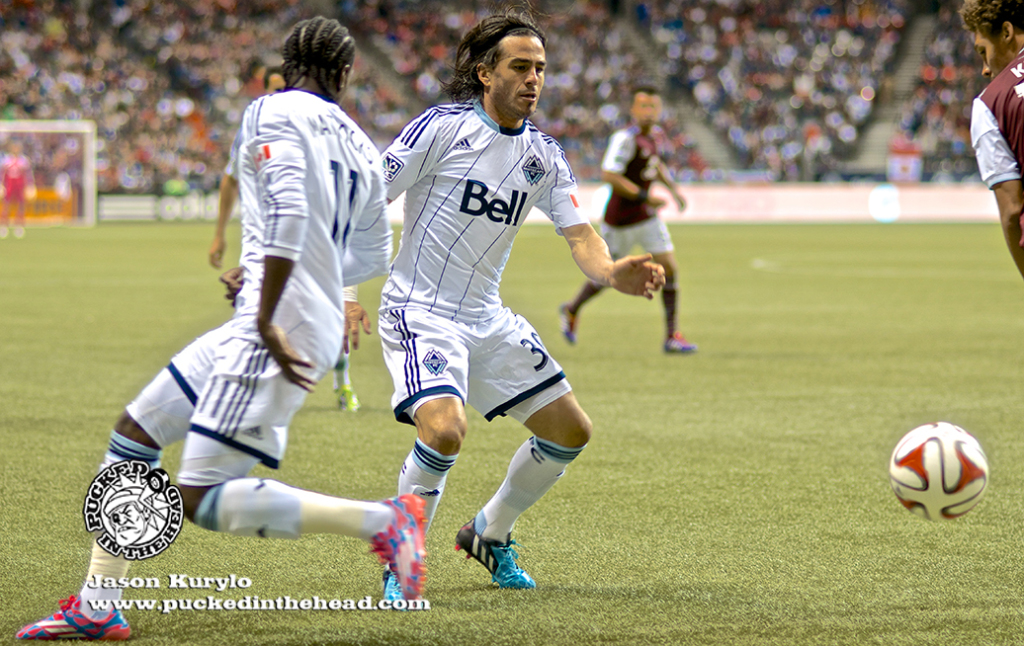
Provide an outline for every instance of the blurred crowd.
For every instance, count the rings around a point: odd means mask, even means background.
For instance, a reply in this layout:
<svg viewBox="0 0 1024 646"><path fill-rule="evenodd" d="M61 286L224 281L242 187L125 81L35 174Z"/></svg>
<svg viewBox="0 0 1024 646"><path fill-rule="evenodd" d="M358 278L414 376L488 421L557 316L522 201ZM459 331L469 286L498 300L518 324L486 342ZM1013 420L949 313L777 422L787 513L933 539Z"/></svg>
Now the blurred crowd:
<svg viewBox="0 0 1024 646"><path fill-rule="evenodd" d="M279 64L282 39L296 21L317 14L335 15L353 28L360 50L344 106L382 148L424 107L447 100L442 90L462 34L495 6L488 0L191 0L4 0L0 14L0 119L85 119L97 122L99 191L161 193L183 185L189 190L215 190L244 107L261 93L265 66ZM831 171L851 153L878 97L892 90L886 86L911 0L639 0L625 16L611 16L608 2L533 1L548 38L549 73L535 123L560 140L579 179L596 179L609 134L626 123L631 88L667 77L670 91L691 92L707 120L733 148L742 167L781 180L815 179ZM901 116L900 131L921 144L928 165L955 172L974 163L968 135L970 101L981 88L976 57L960 26L955 0L943 0L939 31L929 45L920 85ZM669 112L665 126L674 147L667 166L684 178L699 177L706 164ZM637 44L623 22L632 19L650 41ZM643 47L661 54L652 62L638 57Z"/></svg>
<svg viewBox="0 0 1024 646"><path fill-rule="evenodd" d="M540 106L532 121L561 142L579 179L597 179L600 175L600 164L609 134L628 120L627 108L631 98L631 88L638 83L652 82L632 48L618 20L609 13L607 2L533 2L547 39L546 53L549 68ZM393 62L395 69L425 106L447 100L442 89L462 35L492 10L494 3L481 0L462 2L438 1L372 0L343 4L350 24L359 25L375 46ZM668 119L667 130L674 135L670 167L680 168L703 164L691 141Z"/></svg>
<svg viewBox="0 0 1024 646"><path fill-rule="evenodd" d="M964 29L962 20L957 12L961 2L946 0L940 5L936 30L926 49L919 79L911 97L903 106L898 125L898 135L911 141L922 151L923 171L931 176L947 179L956 179L976 173L977 165L970 137L970 120L973 100L989 82L981 74L981 60L973 46L973 39Z"/></svg>
<svg viewBox="0 0 1024 646"><path fill-rule="evenodd" d="M664 2L642 2L637 5L638 20L649 28L655 40L665 48L665 69L678 87L690 90L709 121L733 146L745 168L766 170L775 179L814 179L832 168L851 153L892 66L909 7L906 0L671 0Z"/></svg>
<svg viewBox="0 0 1024 646"><path fill-rule="evenodd" d="M98 185L101 192L160 193L186 184L190 190L213 191L225 165L230 144L245 106L262 91L263 64L280 62L280 45L292 23L318 13L338 15L356 31L357 43L366 38L389 57L406 89L384 82L373 61L360 52L344 105L382 148L425 106L444 100L441 88L462 33L494 7L483 0L456 3L391 1L345 2L282 0L237 1L133 0L13 0L0 15L0 119L86 119L96 121L98 132ZM554 10L544 15L545 3L535 2L549 36L550 75L536 122L561 140L581 179L599 177L599 165L609 132L626 122L629 89L644 73L604 2L550 4ZM703 164L690 140L669 124L680 167Z"/></svg>

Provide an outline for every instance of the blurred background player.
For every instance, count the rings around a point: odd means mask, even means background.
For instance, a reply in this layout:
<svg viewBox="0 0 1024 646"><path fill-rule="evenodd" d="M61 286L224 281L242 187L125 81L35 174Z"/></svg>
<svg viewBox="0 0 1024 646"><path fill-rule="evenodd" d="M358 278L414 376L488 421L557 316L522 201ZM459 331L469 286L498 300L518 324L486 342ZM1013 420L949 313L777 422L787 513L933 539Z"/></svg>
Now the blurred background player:
<svg viewBox="0 0 1024 646"><path fill-rule="evenodd" d="M612 258L622 258L636 246L653 255L653 260L664 267L666 283L662 291L667 335L663 347L665 353L693 353L698 347L689 342L677 328L677 265L672 241L666 226L657 215L657 209L665 204L664 200L651 194L650 187L656 179L668 188L680 211L685 210L686 204L676 184L672 181L662 160L666 137L659 124L662 114L662 101L657 88L641 87L634 90L631 111L632 125L612 134L602 162L602 180L610 185L612 192L605 209L601 230L601 234L608 244ZM579 311L585 303L599 294L605 287L593 281L586 281L573 300L560 306L560 328L570 345L576 342Z"/></svg>
<svg viewBox="0 0 1024 646"><path fill-rule="evenodd" d="M22 238L24 234L26 203L35 198L35 185L30 161L23 153L23 147L22 142L15 140L9 144L9 151L0 162L0 186L3 192L3 204L0 213L0 239L8 237L9 218L11 210L15 210L15 219L13 231L15 238Z"/></svg>
<svg viewBox="0 0 1024 646"><path fill-rule="evenodd" d="M241 263L245 274L232 320L191 342L148 384L117 420L101 469L128 458L158 466L164 447L184 440L178 476L184 515L202 528L241 536L296 539L307 533L326 533L366 539L379 557L401 576L402 598L418 597L422 586L423 532L422 499L411 495L380 502L354 501L296 488L272 479L249 476L258 462L276 469L285 452L288 425L316 381L325 374L341 350L344 324L342 291L345 279L357 282L385 273L392 245L379 152L366 134L339 108L355 54L355 44L347 29L335 20L319 18L298 22L283 45L288 91L259 98L244 114L238 140L237 173L243 196ZM18 639L126 640L132 631L119 610L108 609L122 591L85 586L79 596L61 601L59 612L20 629ZM110 554L95 543L87 579L126 577L131 562ZM92 603L107 600L107 608Z"/></svg>
<svg viewBox="0 0 1024 646"><path fill-rule="evenodd" d="M966 0L960 12L967 30L973 33L975 49L982 58L982 74L992 81L974 101L971 119L971 137L982 179L994 193L1007 246L1020 273L1024 276L1024 237L1021 220L1024 209L1024 189L1022 183L1022 170L1024 166L1024 92L1022 82L1024 66L1024 0Z"/></svg>
<svg viewBox="0 0 1024 646"><path fill-rule="evenodd" d="M428 525L443 493L448 472L457 459L467 428L466 404L471 405L489 420L509 414L532 433L511 459L504 482L474 518L458 531L455 545L484 565L500 588L534 589L536 582L518 566L511 531L518 518L553 486L590 440L592 423L577 401L559 364L549 355L532 324L503 305L498 288L515 236L533 205L546 214L569 245L574 262L592 281L647 298L664 283L663 269L644 255L612 260L607 247L578 207L576 182L559 143L527 120L537 107L546 75L545 35L528 14L508 11L484 18L461 38L452 79L445 89L456 103L432 107L410 123L384 153L384 173L390 201L405 193L404 224L400 247L382 292L379 327L385 359L396 389L391 401L398 421L415 425L418 436L400 471L398 491L423 497ZM397 596L396 577L388 569L384 582L386 599Z"/></svg>

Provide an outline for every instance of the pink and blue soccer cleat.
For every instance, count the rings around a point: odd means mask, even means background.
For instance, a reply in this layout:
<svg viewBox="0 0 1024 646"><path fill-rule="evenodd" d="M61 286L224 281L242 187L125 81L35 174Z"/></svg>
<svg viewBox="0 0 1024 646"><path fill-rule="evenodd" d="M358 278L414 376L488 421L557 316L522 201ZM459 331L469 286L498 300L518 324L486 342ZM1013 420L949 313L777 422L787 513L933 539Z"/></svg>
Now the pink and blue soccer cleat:
<svg viewBox="0 0 1024 646"><path fill-rule="evenodd" d="M60 600L60 610L51 616L27 625L17 632L16 639L29 640L60 640L65 639L119 641L126 640L130 637L131 629L119 610L115 610L103 621L93 621L81 612L81 600L72 594L71 598Z"/></svg>
<svg viewBox="0 0 1024 646"><path fill-rule="evenodd" d="M681 332L676 331L672 335L668 337L664 343L664 353L679 353L684 354L693 353L698 350L698 346L688 341Z"/></svg>
<svg viewBox="0 0 1024 646"><path fill-rule="evenodd" d="M425 500L413 494L406 494L382 502L395 511L395 519L385 530L371 537L371 550L397 579L398 585L405 600L420 599L426 576L426 567L424 562L426 554L424 536L426 521L424 514Z"/></svg>

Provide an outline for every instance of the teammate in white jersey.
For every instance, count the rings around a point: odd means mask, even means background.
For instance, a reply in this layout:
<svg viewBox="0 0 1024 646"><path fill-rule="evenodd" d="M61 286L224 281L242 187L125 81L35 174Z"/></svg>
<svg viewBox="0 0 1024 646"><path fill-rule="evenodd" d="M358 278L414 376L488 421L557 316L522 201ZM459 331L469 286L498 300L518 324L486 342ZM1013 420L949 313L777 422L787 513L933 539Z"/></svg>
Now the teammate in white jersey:
<svg viewBox="0 0 1024 646"><path fill-rule="evenodd" d="M529 15L510 12L485 18L464 36L458 50L454 77L446 89L456 103L432 108L410 123L384 153L384 167L390 200L405 192L405 212L401 246L383 290L379 326L386 361L396 387L392 402L397 419L416 426L418 438L399 475L399 493L416 493L426 501L428 523L443 492L448 471L455 462L468 426L464 406L470 404L489 419L510 414L533 433L513 457L504 483L479 514L459 531L456 544L487 567L500 587L533 588L536 582L516 564L510 533L517 518L553 485L591 437L591 422L577 402L564 375L529 322L502 306L498 286L516 234L534 205L552 219L582 271L594 282L648 298L664 284L664 270L646 255L612 260L606 246L577 206L576 183L560 146L526 119L535 111L545 79L545 36ZM385 596L395 597L394 576L385 571Z"/></svg>
<svg viewBox="0 0 1024 646"><path fill-rule="evenodd" d="M342 290L346 281L357 282L385 272L392 245L379 154L370 139L339 107L356 49L348 30L335 20L317 18L297 24L284 44L286 91L259 99L247 109L241 127L238 176L242 200L244 281L232 320L192 342L131 403L116 424L101 470L124 460L138 460L156 468L163 447L185 439L178 478L181 494L178 511L203 528L245 536L296 538L305 533L329 533L363 538L387 566L401 573L403 598L418 597L423 583L423 501L412 495L380 502L353 501L295 488L274 480L246 476L259 461L274 469L284 454L288 424L309 390L336 362L343 340ZM79 598L64 600L58 613L22 628L19 639L127 639L131 630L118 609L110 610L109 601L120 598L120 590L86 585ZM97 541L86 581L125 579L130 561L107 552ZM125 515L139 534L139 494L123 495L136 511Z"/></svg>

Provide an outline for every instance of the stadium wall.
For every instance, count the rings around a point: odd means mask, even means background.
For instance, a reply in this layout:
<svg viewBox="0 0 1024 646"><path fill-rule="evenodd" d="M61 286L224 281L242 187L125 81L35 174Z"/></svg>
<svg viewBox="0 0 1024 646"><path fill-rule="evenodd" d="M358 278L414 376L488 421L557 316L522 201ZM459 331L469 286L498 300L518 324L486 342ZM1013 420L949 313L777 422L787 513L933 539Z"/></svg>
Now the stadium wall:
<svg viewBox="0 0 1024 646"><path fill-rule="evenodd" d="M684 223L813 223L882 222L998 222L996 203L990 191L981 185L883 184L785 184L706 184L682 185L682 192L689 206L681 214L666 190L659 185L653 191L668 202L660 213L665 221ZM127 219L160 220L216 219L218 198L215 193L208 195L195 194L183 197L128 196L102 195L99 201L99 216L102 221ZM592 220L599 220L610 189L601 183L583 183L579 190L580 205L590 214ZM388 207L392 222L401 222L403 203L401 198ZM526 222L548 222L547 218L534 208Z"/></svg>

